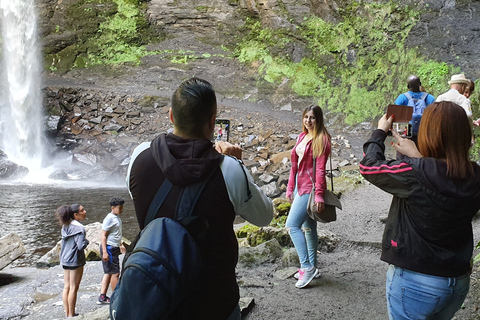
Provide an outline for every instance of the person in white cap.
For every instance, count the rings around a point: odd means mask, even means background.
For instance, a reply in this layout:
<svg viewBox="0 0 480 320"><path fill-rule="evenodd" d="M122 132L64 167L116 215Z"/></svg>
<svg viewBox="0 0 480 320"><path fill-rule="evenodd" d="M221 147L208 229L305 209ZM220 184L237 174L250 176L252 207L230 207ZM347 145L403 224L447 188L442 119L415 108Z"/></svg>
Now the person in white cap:
<svg viewBox="0 0 480 320"><path fill-rule="evenodd" d="M464 74L457 74L451 76L451 80L447 82L450 86L450 90L443 94L437 97L436 102L447 101L453 102L462 107L465 111L468 117L472 118L472 113L470 100L463 95L467 86L471 83L466 79Z"/></svg>

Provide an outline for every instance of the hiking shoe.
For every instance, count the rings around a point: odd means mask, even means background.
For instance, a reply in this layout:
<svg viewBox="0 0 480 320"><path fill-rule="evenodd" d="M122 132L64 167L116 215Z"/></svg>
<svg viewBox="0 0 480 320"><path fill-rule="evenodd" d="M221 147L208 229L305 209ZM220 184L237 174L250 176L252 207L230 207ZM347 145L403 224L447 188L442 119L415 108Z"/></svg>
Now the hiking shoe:
<svg viewBox="0 0 480 320"><path fill-rule="evenodd" d="M99 305L106 304L110 304L110 298L105 295L100 295L96 303Z"/></svg>
<svg viewBox="0 0 480 320"><path fill-rule="evenodd" d="M321 277L321 274L318 268L317 267L317 272L314 278L317 279ZM294 278L298 280L299 278L299 272L297 272L296 274L295 272Z"/></svg>
<svg viewBox="0 0 480 320"><path fill-rule="evenodd" d="M303 288L309 284L314 278L317 273L317 268L313 267L312 267L308 269L299 269L299 278L296 284L295 285L296 288Z"/></svg>

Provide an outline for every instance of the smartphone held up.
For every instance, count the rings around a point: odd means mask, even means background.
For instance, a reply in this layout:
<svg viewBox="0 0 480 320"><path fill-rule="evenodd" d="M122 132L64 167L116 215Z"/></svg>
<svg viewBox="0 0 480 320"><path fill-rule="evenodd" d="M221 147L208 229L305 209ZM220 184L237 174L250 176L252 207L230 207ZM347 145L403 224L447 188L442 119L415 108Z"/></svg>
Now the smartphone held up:
<svg viewBox="0 0 480 320"><path fill-rule="evenodd" d="M394 116L393 121L392 130L396 130L397 133L403 137L407 137L408 138L412 137L412 123L413 107L409 106L398 105L390 104L387 108L387 114L386 116L388 120L392 115Z"/></svg>
<svg viewBox="0 0 480 320"><path fill-rule="evenodd" d="M216 119L215 123L215 127L212 141L214 142L219 141L229 141L230 129L230 120L226 119Z"/></svg>

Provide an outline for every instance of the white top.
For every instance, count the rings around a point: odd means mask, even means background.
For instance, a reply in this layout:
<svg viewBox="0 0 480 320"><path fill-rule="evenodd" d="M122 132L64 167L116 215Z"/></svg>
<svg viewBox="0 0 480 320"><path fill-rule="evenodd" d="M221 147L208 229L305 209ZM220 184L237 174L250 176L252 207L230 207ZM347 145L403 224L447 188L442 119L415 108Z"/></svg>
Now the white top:
<svg viewBox="0 0 480 320"><path fill-rule="evenodd" d="M436 102L447 101L455 103L462 107L465 111L468 117L472 117L472 113L471 104L470 100L463 95L459 93L456 89L450 89L450 90L443 94L437 97Z"/></svg>
<svg viewBox="0 0 480 320"><path fill-rule="evenodd" d="M120 218L112 212L107 215L103 221L102 226L102 230L110 232L109 233L107 239L107 245L115 246L116 247L120 247L122 239L122 222Z"/></svg>

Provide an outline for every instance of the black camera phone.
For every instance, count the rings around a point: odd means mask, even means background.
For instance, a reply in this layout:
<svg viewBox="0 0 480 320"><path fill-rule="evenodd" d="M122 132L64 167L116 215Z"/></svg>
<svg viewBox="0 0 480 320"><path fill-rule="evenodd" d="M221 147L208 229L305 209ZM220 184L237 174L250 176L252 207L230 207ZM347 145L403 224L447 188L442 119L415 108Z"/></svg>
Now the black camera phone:
<svg viewBox="0 0 480 320"><path fill-rule="evenodd" d="M215 122L215 127L212 141L214 142L219 141L229 141L229 136L231 127L230 126L230 120L226 119L216 119Z"/></svg>

